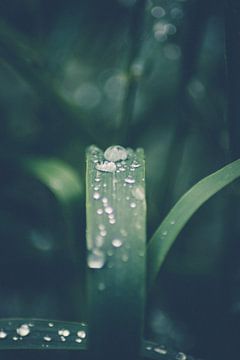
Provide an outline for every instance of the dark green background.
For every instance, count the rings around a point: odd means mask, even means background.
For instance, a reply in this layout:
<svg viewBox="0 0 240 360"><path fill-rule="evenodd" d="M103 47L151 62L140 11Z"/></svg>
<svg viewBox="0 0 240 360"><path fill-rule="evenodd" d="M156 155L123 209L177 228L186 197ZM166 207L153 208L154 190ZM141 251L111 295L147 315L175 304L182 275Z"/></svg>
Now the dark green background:
<svg viewBox="0 0 240 360"><path fill-rule="evenodd" d="M23 316L72 320L80 320L85 315L81 306L83 299L79 289L81 264L72 260L72 253L81 252L81 245L85 240L85 227L84 196L76 211L77 236L74 248L66 239L62 214L53 196L45 187L22 171L20 164L27 157L58 157L73 166L84 182L85 175L84 156L86 146L94 143L104 148L114 143L144 148L146 153L148 217L148 237L152 234L167 212L182 194L197 181L240 155L238 151L239 127L235 111L236 123L228 119L229 108L238 102L236 81L239 75L238 62L230 71L230 79L227 83L224 47L224 27L226 11L223 1L189 0L147 0L144 19L138 16L133 0L21 0L1 0L0 5L0 200L0 317L18 317ZM240 186L233 186L218 194L199 210L186 227L168 256L147 306L146 325L146 337L176 349L208 360L237 359L240 324L239 208ZM49 359L56 356L60 359L78 359L80 354L72 353L3 352L4 359L31 358ZM231 67L231 52L237 45L230 33L228 40ZM128 80L133 86L127 94ZM123 119L128 123L120 125Z"/></svg>

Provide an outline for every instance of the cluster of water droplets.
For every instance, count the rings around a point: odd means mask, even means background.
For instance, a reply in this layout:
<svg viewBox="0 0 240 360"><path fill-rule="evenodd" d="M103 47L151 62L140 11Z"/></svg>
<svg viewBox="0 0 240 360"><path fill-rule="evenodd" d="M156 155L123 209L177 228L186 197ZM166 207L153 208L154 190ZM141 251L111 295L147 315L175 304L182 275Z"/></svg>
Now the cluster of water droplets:
<svg viewBox="0 0 240 360"><path fill-rule="evenodd" d="M145 349L146 350L149 352L156 353L156 354L165 355L169 354L169 350L163 345L146 344ZM187 360L188 358L186 354L182 352L175 353L175 355L173 355L173 351L170 351L172 357L170 357L174 360Z"/></svg>
<svg viewBox="0 0 240 360"><path fill-rule="evenodd" d="M50 322L44 327L49 328L49 332L45 328L45 333L41 338L40 334L43 324L25 323L21 324L17 326L10 321L6 326L6 328L0 328L0 341L6 340L12 340L15 342L22 341L26 338L30 340L32 344L34 344L37 346L48 347L47 343L48 344L52 342L56 343L57 341L65 342L68 338L76 343L82 343L87 336L86 330L82 328L83 329L78 329L70 331L69 329L63 327L59 328L59 325L55 325L54 323ZM82 323L83 327L87 325ZM54 331L55 327L57 329ZM36 343L39 341L39 344Z"/></svg>
<svg viewBox="0 0 240 360"><path fill-rule="evenodd" d="M136 180L135 171L142 166L137 157L136 153L131 149L126 149L119 145L115 145L108 148L103 152L96 147L90 147L90 153L91 161L94 163L92 177L93 180L91 185L92 189L91 194L94 208L99 218L99 224L92 232L92 237L89 241L89 250L87 262L90 269L102 269L106 264L109 268L113 267L113 263L107 259L112 257L116 252L123 262L127 262L129 258L127 244L124 240L128 233L123 229L115 231L113 226L117 224L118 215L116 211L120 211L117 202L120 201L121 206L129 206L132 212L132 216L137 216L137 211L138 203L143 203L145 197L144 186L136 185ZM104 246L106 242L105 239L108 236L108 244L111 240L112 250L110 247L107 252ZM106 228L106 221L113 227L109 234ZM99 283L99 290L105 289L105 284ZM142 225L136 221L134 224L138 230ZM122 196L125 196L126 202L122 203ZM108 194L111 188L111 200ZM124 192L122 186L126 188ZM121 189L119 193L117 189ZM111 175L106 173L112 173Z"/></svg>

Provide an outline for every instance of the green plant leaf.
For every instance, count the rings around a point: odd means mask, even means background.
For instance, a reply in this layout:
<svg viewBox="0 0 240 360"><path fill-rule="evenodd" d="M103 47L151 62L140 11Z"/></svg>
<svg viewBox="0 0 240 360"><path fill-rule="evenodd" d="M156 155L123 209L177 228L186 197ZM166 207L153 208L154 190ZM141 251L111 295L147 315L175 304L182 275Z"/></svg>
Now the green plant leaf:
<svg viewBox="0 0 240 360"><path fill-rule="evenodd" d="M148 245L147 260L148 275L147 282L148 288L151 287L157 275L159 270L165 259L167 254L180 232L188 221L198 209L202 205L210 198L219 191L239 177L240 177L240 160L237 160L201 180L196 184L186 193L180 199L165 218L152 237Z"/></svg>
<svg viewBox="0 0 240 360"><path fill-rule="evenodd" d="M81 323L58 321L53 320L31 319L21 318L17 319L8 319L0 319L0 350L8 350L25 349L29 350L33 349L46 350L87 350L87 327L85 323Z"/></svg>
<svg viewBox="0 0 240 360"><path fill-rule="evenodd" d="M101 150L93 146L87 152L87 162L86 187L87 197L86 201L87 213L88 279L89 333L89 348L95 357L120 359L127 358L135 358L139 352L142 334L145 291L145 252L146 242L145 227L146 215L145 192L145 171L143 150L139 149L135 151L127 149L128 158L124 161L112 162L106 161Z"/></svg>
<svg viewBox="0 0 240 360"><path fill-rule="evenodd" d="M78 200L82 196L83 190L81 184L80 179L78 175L71 166L62 161L58 159L56 159L30 158L32 159L24 159L23 164L24 168L27 169L30 174L36 178L48 188L54 195L58 201L62 204L67 205Z"/></svg>

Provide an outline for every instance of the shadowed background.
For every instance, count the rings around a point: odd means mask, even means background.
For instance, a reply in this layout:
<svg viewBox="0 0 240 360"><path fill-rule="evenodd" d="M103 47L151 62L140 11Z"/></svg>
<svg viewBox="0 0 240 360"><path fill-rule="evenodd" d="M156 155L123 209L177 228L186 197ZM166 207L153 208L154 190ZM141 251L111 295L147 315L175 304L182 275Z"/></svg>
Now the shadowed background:
<svg viewBox="0 0 240 360"><path fill-rule="evenodd" d="M94 143L104 148L114 143L143 148L146 152L148 219L148 237L152 234L164 216L182 194L200 179L239 156L238 150L239 126L236 119L238 64L230 61L240 55L234 39L240 7L232 0L227 18L227 46L229 57L229 80L227 86L224 47L224 5L222 1L180 0L103 0L59 1L33 0L11 1L2 0L0 4L0 200L0 287L1 295L0 318L24 316L68 320L82 320L85 315L81 276L84 256L85 228L84 191L75 206L71 225L64 220L71 214L64 214L49 188L26 172L22 165L28 158L60 159L72 167L79 175L83 190L85 175L85 147ZM239 249L239 187L234 186L221 192L202 207L185 228L169 255L147 304L146 337L207 360L219 360L236 356L240 323L240 268L238 259ZM25 352L24 359L50 359L54 353ZM55 353L61 359L78 359L78 353ZM18 353L3 352L6 359L16 359ZM68 236L69 225L74 236L71 242ZM238 11L231 14L231 9L236 7ZM229 103L233 111L226 111Z"/></svg>

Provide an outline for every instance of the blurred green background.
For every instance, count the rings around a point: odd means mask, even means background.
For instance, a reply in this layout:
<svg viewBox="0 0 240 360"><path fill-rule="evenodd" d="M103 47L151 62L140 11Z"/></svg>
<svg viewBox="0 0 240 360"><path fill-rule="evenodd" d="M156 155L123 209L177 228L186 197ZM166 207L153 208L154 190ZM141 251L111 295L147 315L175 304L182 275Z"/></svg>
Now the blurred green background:
<svg viewBox="0 0 240 360"><path fill-rule="evenodd" d="M0 0L0 106L1 115L0 130L0 290L1 296L0 317L35 317L77 321L84 319L83 280L85 229L84 190L85 168L84 159L86 146L93 143L104 148L114 143L144 148L146 153L148 217L148 237L152 234L167 212L182 194L200 179L224 165L239 154L231 155L231 130L237 136L233 126L230 130L226 115L227 99L226 73L224 54L224 1L186 0L137 0L21 0ZM214 360L237 358L240 323L240 300L239 231L239 187L233 186L221 192L202 207L185 228L169 255L147 304L146 323L146 337L203 359ZM83 194L72 206L71 211L66 214L48 187L25 170L23 165L29 157L49 159L56 158L66 162L79 175ZM53 355L63 359L78 359L79 353L66 353L24 352L25 359L50 359ZM24 354L3 352L4 359L16 359Z"/></svg>

